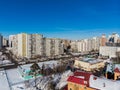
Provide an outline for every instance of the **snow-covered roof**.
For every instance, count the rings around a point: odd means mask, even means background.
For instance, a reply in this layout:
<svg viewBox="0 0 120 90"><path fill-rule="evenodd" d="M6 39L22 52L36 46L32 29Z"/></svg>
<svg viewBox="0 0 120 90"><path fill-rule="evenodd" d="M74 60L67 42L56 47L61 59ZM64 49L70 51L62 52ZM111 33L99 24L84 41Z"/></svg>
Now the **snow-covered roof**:
<svg viewBox="0 0 120 90"><path fill-rule="evenodd" d="M88 63L93 64L97 63L102 62L102 60L91 58L82 58L84 59L80 60Z"/></svg>
<svg viewBox="0 0 120 90"><path fill-rule="evenodd" d="M39 62L38 64L41 68L43 64L46 65L48 65L45 67L49 66L50 67L52 68L53 64L56 65L57 65L58 61L49 61L45 62ZM29 70L30 70L30 66L32 66L32 64L28 64L24 65L21 65L22 69Z"/></svg>
<svg viewBox="0 0 120 90"><path fill-rule="evenodd" d="M107 72L114 72L114 71L116 68L120 70L120 64L111 64L111 63L107 65L106 73Z"/></svg>
<svg viewBox="0 0 120 90"><path fill-rule="evenodd" d="M120 90L120 81L116 81L110 80L104 78L100 78L93 75L91 75L90 78L89 82L90 86L91 87L102 90Z"/></svg>

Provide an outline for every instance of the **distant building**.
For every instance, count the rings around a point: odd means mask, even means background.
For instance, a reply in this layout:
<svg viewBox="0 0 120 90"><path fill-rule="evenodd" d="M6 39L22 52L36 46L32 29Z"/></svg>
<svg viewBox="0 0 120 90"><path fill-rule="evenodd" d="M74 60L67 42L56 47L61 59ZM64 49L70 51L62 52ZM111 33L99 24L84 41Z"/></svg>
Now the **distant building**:
<svg viewBox="0 0 120 90"><path fill-rule="evenodd" d="M93 37L92 40L92 50L99 50L100 44L100 38L98 37Z"/></svg>
<svg viewBox="0 0 120 90"><path fill-rule="evenodd" d="M100 68L103 68L105 64L103 64L105 63L101 60L90 58L83 58L81 59L76 59L74 65L76 68L82 69L86 71L91 71L96 70Z"/></svg>
<svg viewBox="0 0 120 90"><path fill-rule="evenodd" d="M3 38L3 46L8 47L9 45L9 40L7 38Z"/></svg>
<svg viewBox="0 0 120 90"><path fill-rule="evenodd" d="M3 44L3 37L0 33L0 50L2 48Z"/></svg>
<svg viewBox="0 0 120 90"><path fill-rule="evenodd" d="M106 46L107 39L105 34L104 33L100 39L100 46Z"/></svg>
<svg viewBox="0 0 120 90"><path fill-rule="evenodd" d="M116 33L111 34L113 35L109 35L108 42L111 43L117 43L118 39L119 39L119 35Z"/></svg>
<svg viewBox="0 0 120 90"><path fill-rule="evenodd" d="M114 81L103 78L97 77L93 75L90 73L80 71L76 71L73 76L69 76L68 81L67 79L68 83L68 90L120 90L120 81Z"/></svg>
<svg viewBox="0 0 120 90"><path fill-rule="evenodd" d="M15 37L15 35L10 35L9 38L9 46L10 48L13 47L13 41Z"/></svg>
<svg viewBox="0 0 120 90"><path fill-rule="evenodd" d="M120 51L120 47L108 46L101 46L99 52L100 55L109 57L110 58L114 58L118 56L116 56L117 54L116 53Z"/></svg>
<svg viewBox="0 0 120 90"><path fill-rule="evenodd" d="M78 46L76 45L78 45L77 42L78 41L71 41L70 44L71 48L71 52L78 52Z"/></svg>

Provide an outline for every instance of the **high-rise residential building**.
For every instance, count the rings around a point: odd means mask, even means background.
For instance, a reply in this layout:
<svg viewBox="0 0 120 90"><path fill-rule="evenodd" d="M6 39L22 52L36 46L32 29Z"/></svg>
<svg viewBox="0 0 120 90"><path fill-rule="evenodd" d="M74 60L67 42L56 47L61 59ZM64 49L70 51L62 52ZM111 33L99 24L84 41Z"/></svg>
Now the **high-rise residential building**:
<svg viewBox="0 0 120 90"><path fill-rule="evenodd" d="M103 56L106 56L110 58L114 58L117 57L117 52L120 52L120 45L119 47L117 46L100 46L99 54Z"/></svg>
<svg viewBox="0 0 120 90"><path fill-rule="evenodd" d="M46 56L50 56L59 55L64 53L62 40L61 39L53 38L45 38L44 40L45 52Z"/></svg>
<svg viewBox="0 0 120 90"><path fill-rule="evenodd" d="M78 52L78 46L76 45L78 45L77 41L71 41L70 45L71 47L71 51L74 52Z"/></svg>
<svg viewBox="0 0 120 90"><path fill-rule="evenodd" d="M3 38L3 46L8 47L9 46L9 42L7 38Z"/></svg>
<svg viewBox="0 0 120 90"><path fill-rule="evenodd" d="M85 52L89 50L89 48L88 43L89 45L88 39L86 39L78 41L78 46L77 44L78 48L78 52Z"/></svg>
<svg viewBox="0 0 120 90"><path fill-rule="evenodd" d="M13 41L15 37L15 35L10 35L9 38L9 47L10 47L14 46L12 45L13 43Z"/></svg>
<svg viewBox="0 0 120 90"><path fill-rule="evenodd" d="M42 41L42 35L36 34L32 34L20 33L22 34L18 34L13 36L12 45L12 50L15 55L19 57L25 57L29 58L34 57L37 55L42 55L42 48L43 50Z"/></svg>
<svg viewBox="0 0 120 90"><path fill-rule="evenodd" d="M12 52L18 57L26 57L30 58L31 56L31 40L30 35L25 33L20 33L22 34L18 34L13 36L12 47Z"/></svg>
<svg viewBox="0 0 120 90"><path fill-rule="evenodd" d="M100 46L105 46L107 41L106 35L104 34L103 34L100 39Z"/></svg>
<svg viewBox="0 0 120 90"><path fill-rule="evenodd" d="M63 43L61 39L54 38L56 39L54 39L55 41L55 55L59 55L64 53Z"/></svg>
<svg viewBox="0 0 120 90"><path fill-rule="evenodd" d="M0 50L2 48L3 44L3 37L0 33Z"/></svg>
<svg viewBox="0 0 120 90"><path fill-rule="evenodd" d="M51 45L52 39L48 38L44 38L44 45L45 53L44 51L45 56L51 56L51 51L52 43Z"/></svg>
<svg viewBox="0 0 120 90"><path fill-rule="evenodd" d="M108 42L111 43L117 43L118 39L119 39L119 35L116 33L111 34L113 35L109 35Z"/></svg>
<svg viewBox="0 0 120 90"><path fill-rule="evenodd" d="M31 34L30 37L31 35L30 39L31 37L31 53L32 57L36 56L37 55L41 55L39 56L43 55L43 35L37 34Z"/></svg>
<svg viewBox="0 0 120 90"><path fill-rule="evenodd" d="M100 38L98 37L93 37L92 40L92 49L95 50L99 50L100 44Z"/></svg>

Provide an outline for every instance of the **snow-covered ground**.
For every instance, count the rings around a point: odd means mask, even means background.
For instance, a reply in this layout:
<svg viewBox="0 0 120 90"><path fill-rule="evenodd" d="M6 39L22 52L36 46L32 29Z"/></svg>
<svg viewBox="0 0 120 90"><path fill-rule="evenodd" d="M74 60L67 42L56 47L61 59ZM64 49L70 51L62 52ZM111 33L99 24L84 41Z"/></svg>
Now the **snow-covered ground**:
<svg viewBox="0 0 120 90"><path fill-rule="evenodd" d="M14 69L10 69L5 71L5 70L0 71L0 90L36 90L34 86L35 86L34 78L29 80L25 80L24 77L23 79L18 69L16 68ZM71 76L71 71L68 71L62 74L57 74L50 76L52 75L48 76L43 76L43 77L41 76L36 79L37 87L42 89L43 90L50 90L49 87L49 86L51 83L51 82L55 84L58 87L56 88L61 88L67 84L67 79L70 74ZM55 66L60 64L58 64L58 61L47 61L45 62L41 62L37 64L41 67L43 64L48 67L52 67L54 63ZM29 64L21 66L26 69L30 69L28 68L33 64Z"/></svg>
<svg viewBox="0 0 120 90"><path fill-rule="evenodd" d="M7 79L6 72L4 70L0 70L0 90L10 90L9 84Z"/></svg>

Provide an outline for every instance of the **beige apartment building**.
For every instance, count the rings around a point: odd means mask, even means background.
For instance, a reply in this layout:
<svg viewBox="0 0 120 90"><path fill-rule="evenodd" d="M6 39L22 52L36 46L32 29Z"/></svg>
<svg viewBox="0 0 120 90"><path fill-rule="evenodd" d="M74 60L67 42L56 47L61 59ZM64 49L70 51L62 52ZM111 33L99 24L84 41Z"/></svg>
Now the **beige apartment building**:
<svg viewBox="0 0 120 90"><path fill-rule="evenodd" d="M63 48L62 40L61 39L53 38L45 38L44 41L45 52L46 56L52 56L59 55L64 53Z"/></svg>
<svg viewBox="0 0 120 90"><path fill-rule="evenodd" d="M42 55L42 46L43 48L42 43L42 35L36 34L30 34L23 33L15 35L11 38L13 38L12 43L12 52L18 57L25 57L29 58L33 57L37 55Z"/></svg>

